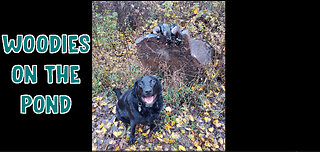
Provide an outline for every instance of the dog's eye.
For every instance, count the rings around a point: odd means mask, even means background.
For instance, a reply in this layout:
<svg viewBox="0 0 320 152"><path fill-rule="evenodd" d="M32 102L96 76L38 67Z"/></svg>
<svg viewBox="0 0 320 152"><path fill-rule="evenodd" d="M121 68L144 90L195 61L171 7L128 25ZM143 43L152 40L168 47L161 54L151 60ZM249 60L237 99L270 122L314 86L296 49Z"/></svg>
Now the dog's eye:
<svg viewBox="0 0 320 152"><path fill-rule="evenodd" d="M138 83L139 87L143 87L143 82L139 81L141 82Z"/></svg>
<svg viewBox="0 0 320 152"><path fill-rule="evenodd" d="M156 83L156 81L155 80L151 80L150 82L152 85Z"/></svg>

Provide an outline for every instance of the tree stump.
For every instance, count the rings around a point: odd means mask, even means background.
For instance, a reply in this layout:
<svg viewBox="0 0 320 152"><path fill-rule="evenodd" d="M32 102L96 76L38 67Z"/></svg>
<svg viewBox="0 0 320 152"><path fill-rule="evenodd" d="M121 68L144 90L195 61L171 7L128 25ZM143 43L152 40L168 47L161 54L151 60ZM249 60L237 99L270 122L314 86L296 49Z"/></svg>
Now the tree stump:
<svg viewBox="0 0 320 152"><path fill-rule="evenodd" d="M172 37L173 42L167 45L165 36L161 35L159 40L157 39L157 35L153 34L148 34L143 36L136 40L137 52L138 57L144 66L149 68L155 72L162 73L161 69L162 65L160 64L166 63L169 72L179 72L184 73L188 80L196 77L203 72L202 64L207 64L212 57L208 53L212 53L206 48L199 44L205 43L199 40L195 40L191 39L188 33L184 31L182 35L182 40L180 45L176 46L174 37ZM206 52L206 54L202 55L199 54L199 51ZM197 59L197 56L201 58Z"/></svg>

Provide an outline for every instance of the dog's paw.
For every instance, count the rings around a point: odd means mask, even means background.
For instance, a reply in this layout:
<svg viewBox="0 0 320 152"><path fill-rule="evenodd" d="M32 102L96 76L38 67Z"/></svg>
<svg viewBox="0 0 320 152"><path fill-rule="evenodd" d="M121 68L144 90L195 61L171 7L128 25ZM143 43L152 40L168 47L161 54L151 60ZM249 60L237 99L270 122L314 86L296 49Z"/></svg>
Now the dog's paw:
<svg viewBox="0 0 320 152"><path fill-rule="evenodd" d="M130 137L129 141L128 142L129 145L131 145L135 143L135 138L134 137Z"/></svg>

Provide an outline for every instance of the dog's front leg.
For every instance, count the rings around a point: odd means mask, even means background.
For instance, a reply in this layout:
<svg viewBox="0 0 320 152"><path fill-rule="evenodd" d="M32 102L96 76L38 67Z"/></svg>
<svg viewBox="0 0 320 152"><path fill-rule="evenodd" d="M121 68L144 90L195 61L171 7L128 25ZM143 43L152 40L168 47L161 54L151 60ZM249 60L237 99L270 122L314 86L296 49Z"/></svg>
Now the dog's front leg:
<svg viewBox="0 0 320 152"><path fill-rule="evenodd" d="M129 145L131 145L135 143L135 131L136 123L133 121L130 122L131 130L129 142Z"/></svg>

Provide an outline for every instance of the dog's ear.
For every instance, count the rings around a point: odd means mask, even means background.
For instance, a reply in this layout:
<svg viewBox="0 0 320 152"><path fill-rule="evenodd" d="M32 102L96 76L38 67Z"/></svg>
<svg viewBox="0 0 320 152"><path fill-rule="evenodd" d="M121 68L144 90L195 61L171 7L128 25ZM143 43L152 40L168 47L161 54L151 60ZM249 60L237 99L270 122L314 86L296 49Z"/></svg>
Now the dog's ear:
<svg viewBox="0 0 320 152"><path fill-rule="evenodd" d="M134 97L138 97L137 96L139 89L138 90L139 85L138 84L141 80L141 78L140 78L136 79L136 80L133 87L133 93Z"/></svg>

